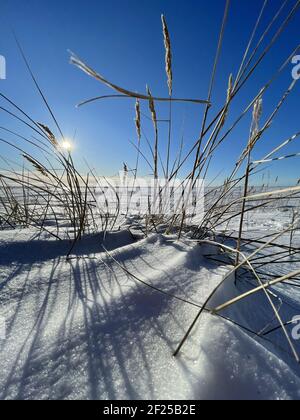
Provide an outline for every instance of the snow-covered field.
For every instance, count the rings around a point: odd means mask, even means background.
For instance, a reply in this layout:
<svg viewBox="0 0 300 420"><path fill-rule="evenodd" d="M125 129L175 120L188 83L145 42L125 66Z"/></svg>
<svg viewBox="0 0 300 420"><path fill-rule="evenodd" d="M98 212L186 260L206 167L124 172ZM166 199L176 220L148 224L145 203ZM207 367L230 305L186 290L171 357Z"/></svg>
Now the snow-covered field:
<svg viewBox="0 0 300 420"><path fill-rule="evenodd" d="M88 236L78 243L69 261L64 258L70 247L68 240L59 242L44 235L38 238L32 229L0 231L0 317L5 318L6 338L0 340L0 399L300 399L300 368L293 357L281 330L259 337L236 325L238 323L248 329L263 333L279 325L262 291L221 313L235 322L206 313L201 316L177 358L172 355L203 303L232 267L208 258L211 248L193 241L186 237L179 241L176 237L157 234L138 240L126 229L108 235L102 247L103 235ZM300 288L288 285L273 287L273 300L285 322L300 313ZM275 210L249 221L247 236L257 237L277 231L286 223L284 213L276 214ZM231 276L209 306L220 304L257 285L249 280L239 281L236 288ZM282 263L265 268L279 276L290 269ZM300 243L300 238L296 233L293 244ZM294 341L295 346L300 353L300 342Z"/></svg>

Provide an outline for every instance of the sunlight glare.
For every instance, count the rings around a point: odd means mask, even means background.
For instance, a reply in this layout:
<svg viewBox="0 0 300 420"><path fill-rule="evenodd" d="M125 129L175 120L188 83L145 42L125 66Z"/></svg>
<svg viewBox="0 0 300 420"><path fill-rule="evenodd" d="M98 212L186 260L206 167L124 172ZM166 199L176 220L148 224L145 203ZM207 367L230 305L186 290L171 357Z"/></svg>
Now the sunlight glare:
<svg viewBox="0 0 300 420"><path fill-rule="evenodd" d="M68 140L64 140L61 145L62 149L64 149L66 151L71 152L73 149L73 144Z"/></svg>

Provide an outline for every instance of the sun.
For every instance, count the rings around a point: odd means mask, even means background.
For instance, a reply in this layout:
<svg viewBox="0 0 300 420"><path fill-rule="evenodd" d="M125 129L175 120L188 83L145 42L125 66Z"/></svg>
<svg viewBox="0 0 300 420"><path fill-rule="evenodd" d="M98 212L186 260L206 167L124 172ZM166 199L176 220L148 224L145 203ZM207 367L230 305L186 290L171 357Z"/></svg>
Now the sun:
<svg viewBox="0 0 300 420"><path fill-rule="evenodd" d="M68 140L64 140L61 144L61 148L65 150L66 151L70 152L72 151L74 147L71 141Z"/></svg>

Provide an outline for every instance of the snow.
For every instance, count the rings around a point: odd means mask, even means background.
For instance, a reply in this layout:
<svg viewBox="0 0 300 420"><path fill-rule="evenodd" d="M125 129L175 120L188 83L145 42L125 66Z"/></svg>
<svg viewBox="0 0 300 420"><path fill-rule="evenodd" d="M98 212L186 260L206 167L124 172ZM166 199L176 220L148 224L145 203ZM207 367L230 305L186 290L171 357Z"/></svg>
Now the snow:
<svg viewBox="0 0 300 420"><path fill-rule="evenodd" d="M212 250L186 238L179 241L173 236L154 234L139 241L127 230L109 234L104 238L101 234L86 237L77 245L68 261L64 258L70 247L69 241L58 242L44 235L38 237L31 229L0 231L0 316L6 319L6 340L0 340L0 399L274 399L300 399L300 368L293 359L280 331L270 335L267 340L255 336L224 319L204 312L176 359L173 354L201 306L231 267L209 260L206 256ZM262 293L224 311L223 315L257 332L269 325L276 326L273 315ZM287 318L300 309L299 291L287 286L277 286L273 291L279 296L273 300ZM219 304L252 287L246 282L235 287L231 276L209 305ZM138 279L164 291L165 295L138 281ZM281 302L282 295L291 306ZM136 277L129 276L122 266ZM295 342L295 346L300 350L300 344Z"/></svg>

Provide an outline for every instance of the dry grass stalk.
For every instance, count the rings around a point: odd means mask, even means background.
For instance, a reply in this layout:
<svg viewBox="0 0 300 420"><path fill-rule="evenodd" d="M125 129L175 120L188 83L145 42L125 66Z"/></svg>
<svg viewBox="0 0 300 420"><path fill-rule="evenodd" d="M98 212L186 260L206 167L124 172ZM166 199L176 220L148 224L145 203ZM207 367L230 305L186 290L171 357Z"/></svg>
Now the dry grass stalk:
<svg viewBox="0 0 300 420"><path fill-rule="evenodd" d="M80 69L90 76L94 78L112 89L118 92L122 96L118 95L114 96L109 95L105 96L99 96L85 101L78 105L80 106L102 99L113 97L123 97L136 98L142 100L150 100L149 96L145 95L125 89L115 84L110 82L86 64L80 59L72 53L70 58L71 64L73 64ZM198 104L206 104L210 105L209 101L205 100L181 98L166 98L154 97L154 101L167 102L171 101L178 102L188 102Z"/></svg>
<svg viewBox="0 0 300 420"><path fill-rule="evenodd" d="M167 80L169 90L169 94L170 98L172 96L173 88L173 84L172 63L172 57L171 42L168 28L166 20L164 16L164 15L161 16L162 22L164 39L165 51L166 54L165 57L166 68Z"/></svg>
<svg viewBox="0 0 300 420"><path fill-rule="evenodd" d="M147 87L147 89L149 100L149 109L150 111L153 124L155 133L154 157L154 178L157 179L158 177L158 132L157 117L154 100L153 98L149 87Z"/></svg>
<svg viewBox="0 0 300 420"><path fill-rule="evenodd" d="M239 261L239 256L240 256L239 252L241 248L241 240L243 232L244 219L246 207L246 200L248 193L250 175L251 163L251 151L255 144L253 140L259 135L259 124L262 114L262 102L263 104L262 96L259 96L254 105L253 110L252 122L251 126L250 135L248 143L248 153L246 171L245 176L244 191L243 195L244 199L242 205L238 238L237 246L236 265L238 265Z"/></svg>
<svg viewBox="0 0 300 420"><path fill-rule="evenodd" d="M246 211L245 205L246 201L294 191L298 192L300 188L260 194L249 195L248 187L250 172L250 155L253 148L262 135L269 127L273 119L295 84L293 83L263 128L259 130L259 124L262 112L261 94L253 100L237 121L221 139L219 139L220 130L224 126L231 101L250 77L272 46L296 10L299 5L299 0L252 68L250 66L258 47L279 15L274 18L252 53L249 62L245 63L266 3L264 5L245 53L236 83L233 83L232 75L229 77L226 102L221 111L212 117L212 122L207 124L208 112L214 84L217 66L220 54L230 0L227 0L219 43L212 74L208 97L210 101L193 101L197 103L206 103L207 105L200 137L186 157L182 160L182 165L196 148L197 150L194 169L191 176L197 178L196 169L202 174L202 169L207 165L205 176L208 171L208 167L214 152L232 131L253 106L252 124L249 142L240 159L237 163L234 172L225 182L224 188L221 192L221 198L217 195L213 204L205 215L207 224L212 216L221 215L228 218L231 206L242 201L244 206L241 212L241 225L239 241L243 230L243 218ZM149 89L147 96L134 93L110 83L76 57L72 56L71 61L85 72L121 94L114 97L136 98L136 117L135 121L138 137L141 138L141 123L140 100L147 100L155 130L155 151L153 155L155 167L154 171L155 177L158 177L158 121L155 106L155 101L171 101L173 90L172 57L170 37L165 18L162 15L162 19L166 57L166 71L170 98L154 98ZM75 233L79 238L84 232L88 208L88 179L84 182L85 190L82 194L79 183L82 178L75 169L72 159L64 160L58 150L54 153L59 156L59 160L66 174L67 181L66 185L56 177L59 193L64 194L65 205L73 224ZM243 197L228 204L226 201L234 188L244 181L245 190ZM51 144L57 148L58 143L55 137L48 127L39 124L37 128L41 128L43 132L43 138L47 137ZM15 182L22 185L26 194L26 201L24 195L24 209L26 213L26 202L28 196L25 187L34 191L34 187L30 184L31 180L20 179L14 174ZM247 174L235 180L236 173L248 156ZM41 173L41 169L47 170L41 165L38 170L39 162L27 155L26 159ZM20 208L14 201L14 197L9 196L12 208L19 218ZM47 192L50 197L53 192L48 191L50 186L38 186L40 193ZM212 131L204 150L205 155L202 150L202 141L208 134ZM249 264L249 256L233 270L233 272L245 264ZM268 89L274 78L264 86L264 91ZM24 114L30 121L32 125L36 125L33 119ZM178 174L181 163L179 163L175 173ZM211 229L215 228L216 224L211 223ZM50 206L47 205L45 217ZM181 222L183 227L184 215ZM235 251L239 255L239 248ZM181 100L190 102L194 100ZM154 223L151 216L149 220ZM95 100L101 98L95 98L89 101ZM253 209L259 207L254 205ZM284 68L283 66L278 73Z"/></svg>
<svg viewBox="0 0 300 420"><path fill-rule="evenodd" d="M273 235L269 241L265 242L258 248L241 262L231 270L224 276L222 280L215 288L208 297L200 310L195 318L175 351L174 356L176 357L185 343L190 334L200 317L207 307L209 302L215 294L224 284L229 277L237 272L237 270L244 266L244 265L249 263L249 261L258 254L269 246L271 246L278 239L295 227L292 225L275 235ZM238 251L228 247L223 244L214 243L222 248L236 252ZM198 243L208 244L212 244L213 242L209 240L202 240Z"/></svg>
<svg viewBox="0 0 300 420"><path fill-rule="evenodd" d="M233 86L233 76L234 75L230 74L228 82L227 92L226 103L223 114L222 114L220 122L220 127L218 127L218 131L219 130L224 126L228 113L229 107L231 101ZM205 152L207 148L207 145L210 143L208 142L204 149Z"/></svg>
<svg viewBox="0 0 300 420"><path fill-rule="evenodd" d="M29 156L25 154L23 154L23 156L28 162L32 164L35 169L44 176L49 177L49 176L46 169L40 164L35 160Z"/></svg>
<svg viewBox="0 0 300 420"><path fill-rule="evenodd" d="M173 91L173 84L172 61L172 53L170 36L166 20L164 16L165 15L161 15L162 24L165 50L165 66L170 100L169 107L169 116L168 125L169 123L168 138L167 155L166 172L165 177L169 179L170 152L171 150L172 116L172 102L171 102Z"/></svg>
<svg viewBox="0 0 300 420"><path fill-rule="evenodd" d="M249 291L244 293L233 299L221 305L220 305L212 310L212 313L216 313L226 309L236 303L240 301L257 293L257 292L265 290L273 286L283 282L291 278L298 277L300 274L300 270L295 270L295 271L288 273L288 274L271 281L268 282Z"/></svg>
<svg viewBox="0 0 300 420"><path fill-rule="evenodd" d="M257 99L254 104L253 110L252 121L251 131L250 136L251 134L251 139L257 136L259 132L259 124L262 114L262 110L263 102L262 95L260 95Z"/></svg>
<svg viewBox="0 0 300 420"><path fill-rule="evenodd" d="M149 98L149 109L151 113L151 115L155 130L159 129L158 128L157 123L157 117L154 100L149 87L147 87L148 94Z"/></svg>
<svg viewBox="0 0 300 420"><path fill-rule="evenodd" d="M228 104L230 102L232 94L233 86L233 74L230 74L228 82L227 94L226 103Z"/></svg>
<svg viewBox="0 0 300 420"><path fill-rule="evenodd" d="M46 134L48 139L49 139L53 146L58 147L59 145L58 140L57 142L56 138L50 129L45 125L41 123L38 123L38 124Z"/></svg>
<svg viewBox="0 0 300 420"><path fill-rule="evenodd" d="M135 120L136 129L139 141L141 138L141 116L140 103L139 99L136 99L135 109L136 113Z"/></svg>
<svg viewBox="0 0 300 420"><path fill-rule="evenodd" d="M292 142L300 136L300 132L297 132L297 133L290 137L274 149L270 152L263 158L257 161L252 162L252 165L258 165L267 161L268 161L270 158L272 162L272 157L273 155ZM276 182L277 184L278 179L277 177Z"/></svg>

